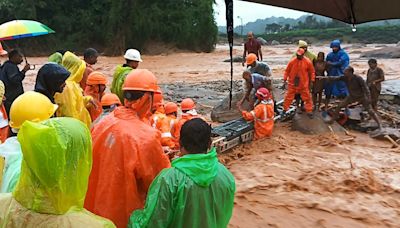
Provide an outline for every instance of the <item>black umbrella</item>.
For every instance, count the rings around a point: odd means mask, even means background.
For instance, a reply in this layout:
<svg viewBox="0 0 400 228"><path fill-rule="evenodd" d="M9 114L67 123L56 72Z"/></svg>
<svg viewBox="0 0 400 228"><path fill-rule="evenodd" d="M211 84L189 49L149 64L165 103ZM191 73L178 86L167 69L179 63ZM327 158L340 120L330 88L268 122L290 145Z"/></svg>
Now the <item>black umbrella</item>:
<svg viewBox="0 0 400 228"><path fill-rule="evenodd" d="M388 19L395 19L400 18L400 0L324 0L245 0L243 1L253 2L303 11L318 14L339 20L353 25L372 21ZM230 49L231 63L231 76L230 99L230 108L231 108L233 85L233 70L232 57L233 35L233 0L225 0L226 8L227 32Z"/></svg>

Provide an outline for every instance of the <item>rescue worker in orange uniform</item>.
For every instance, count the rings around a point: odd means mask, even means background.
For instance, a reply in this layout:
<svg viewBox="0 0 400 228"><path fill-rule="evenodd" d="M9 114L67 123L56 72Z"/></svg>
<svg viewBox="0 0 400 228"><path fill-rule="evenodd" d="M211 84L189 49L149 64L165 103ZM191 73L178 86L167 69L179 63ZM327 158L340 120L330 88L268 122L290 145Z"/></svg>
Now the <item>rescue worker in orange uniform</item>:
<svg viewBox="0 0 400 228"><path fill-rule="evenodd" d="M103 113L105 111L111 112L117 107L121 105L121 103L117 95L112 93L105 93L101 99L101 105L103 109Z"/></svg>
<svg viewBox="0 0 400 228"><path fill-rule="evenodd" d="M161 133L142 121L143 117L149 113L152 107L153 93L160 93L157 87L157 80L153 73L148 70L138 69L129 73L123 85L124 97L124 106L118 107L98 124L92 128L93 150L93 165L89 180L89 184L85 204L85 208L96 214L109 219L115 223L117 227L127 227L130 214L135 210L143 208L149 186L162 169L170 167L170 161L163 151L161 144Z"/></svg>
<svg viewBox="0 0 400 228"><path fill-rule="evenodd" d="M300 94L302 100L304 101L307 114L310 118L313 118L312 109L313 111L313 105L311 96L310 91L312 84L315 80L315 73L314 68L312 63L309 59L304 57L305 50L300 47L296 53L297 57L292 59L287 66L284 75L284 88L288 83L288 90L285 97L284 102L283 111L282 115L285 115L286 111L288 110L294 99L296 94Z"/></svg>
<svg viewBox="0 0 400 228"><path fill-rule="evenodd" d="M154 94L153 99L153 103L152 112L153 114L150 121L153 128L160 130L162 120L166 117L165 113L163 97L162 93L158 94ZM159 87L158 89L161 91Z"/></svg>
<svg viewBox="0 0 400 228"><path fill-rule="evenodd" d="M96 120L101 114L103 110L102 111L101 99L106 88L107 80L106 76L99 72L95 71L90 74L89 75L86 82L86 87L84 92L85 96L89 96L93 97L92 102L89 103L87 108L90 114L92 122Z"/></svg>
<svg viewBox="0 0 400 228"><path fill-rule="evenodd" d="M255 135L254 139L257 140L266 137L271 137L274 125L274 103L271 95L268 89L264 88L257 89L256 95L259 102L256 106L254 110L250 112L242 111L242 115L245 120L250 121L254 121Z"/></svg>
<svg viewBox="0 0 400 228"><path fill-rule="evenodd" d="M4 95L5 93L5 88L4 84L0 79L0 144L5 142L5 141L9 136L9 129L8 118L6 110L4 105L3 102L5 99ZM1 168L0 171L2 171Z"/></svg>
<svg viewBox="0 0 400 228"><path fill-rule="evenodd" d="M177 147L178 143L176 138L174 138L175 132L178 131L178 123L177 116L178 108L177 104L176 104L172 102L169 102L165 104L165 113L166 117L162 120L160 128L161 134L161 141L162 145L167 147L170 149L180 149L178 148Z"/></svg>
<svg viewBox="0 0 400 228"><path fill-rule="evenodd" d="M177 125L177 130L174 134L174 136L177 140L177 142L179 142L180 136L180 131L182 127L185 122L194 118L201 118L200 114L199 116L198 114L195 108L196 108L195 102L190 98L185 98L187 99L182 100L181 105L181 109L182 113L181 118L178 122Z"/></svg>
<svg viewBox="0 0 400 228"><path fill-rule="evenodd" d="M106 116L112 112L113 110L119 106L121 106L121 103L117 95L112 93L106 93L102 96L101 100L102 112L100 116L92 123L92 127L98 123Z"/></svg>

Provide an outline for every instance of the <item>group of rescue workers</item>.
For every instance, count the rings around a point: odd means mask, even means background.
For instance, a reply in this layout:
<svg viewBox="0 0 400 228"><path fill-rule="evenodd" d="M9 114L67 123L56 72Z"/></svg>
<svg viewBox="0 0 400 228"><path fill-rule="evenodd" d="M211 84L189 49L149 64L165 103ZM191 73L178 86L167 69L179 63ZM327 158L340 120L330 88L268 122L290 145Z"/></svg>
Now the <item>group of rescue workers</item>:
<svg viewBox="0 0 400 228"><path fill-rule="evenodd" d="M235 187L233 175L218 161L216 150L211 147L211 126L197 114L195 102L189 98L182 100L179 109L177 104L172 102L165 103L155 75L147 69L136 69L142 60L139 51L130 48L125 54L126 64L117 66L113 79L111 93L105 93L108 78L102 73L93 70L92 65L97 63L98 52L91 48L84 51L84 61L71 52L58 51L49 57L49 62L43 65L38 72L34 91L24 92L22 84L26 72L30 69L29 64L20 71L18 65L22 63L22 54L15 50L8 53L9 60L4 63L0 72L1 122L0 165L0 227L7 227L148 227L226 227L232 215Z"/></svg>
<svg viewBox="0 0 400 228"><path fill-rule="evenodd" d="M66 226L103 227L226 227L231 217L234 203L235 183L233 175L218 161L216 150L211 145L211 126L197 113L195 102L189 98L183 99L180 104L165 102L155 75L148 70L137 68L142 60L139 50L128 49L124 56L126 62L116 67L111 86L111 93L106 93L107 76L93 68L100 54L94 49L90 48L85 51L83 60L70 51L58 51L50 56L48 61L38 71L34 91L24 92L22 81L30 67L28 63L21 71L17 65L22 64L23 56L17 49L6 53L0 45L0 55L8 55L8 59L0 69L0 227L25 227L41 226L62 227ZM334 115L351 102L361 102L380 125L379 119L371 107L371 94L379 94L383 73L374 59L369 61L368 86L361 77L355 75L337 41L331 42L332 51L325 62L323 53L316 56L308 50L306 42L300 40L298 49L285 70L284 81L288 88L284 103L284 113L299 95L309 116L313 118L313 110L320 108L322 92L324 88L327 101L332 96L347 96L335 111ZM238 104L244 119L255 122L255 140L271 136L274 127L275 103L271 69L268 65L258 60L262 50L250 51L252 45L259 47L249 35L250 44L245 45L247 70L242 74L246 84L246 93ZM245 110L241 107L246 100L250 103L251 110ZM340 77L327 77L325 71L330 76L334 73ZM317 99L320 105L313 106ZM313 100L311 94L317 94ZM376 100L372 107L376 108Z"/></svg>
<svg viewBox="0 0 400 228"><path fill-rule="evenodd" d="M310 118L314 118L314 112L322 109L325 115L332 115L326 122L330 123L335 120L338 120L343 108L347 109L348 105L355 103L360 103L368 113L376 122L379 128L381 128L381 121L377 113L377 104L381 89L381 82L384 81L384 72L377 64L375 58L368 61L369 68L366 81L360 76L354 74L354 70L350 65L349 55L341 47L340 40L334 40L330 46L332 50L325 59L325 55L322 51L316 55L308 49L308 43L300 39L298 43L298 49L293 55L285 70L283 79L284 83L281 89L287 89L283 104L283 111L279 113L283 118L292 104L293 100L296 100L296 109L299 114L305 111ZM264 62L257 60L262 59L261 45L254 37L253 32L248 32L248 40L244 45L244 58L247 68L243 73L243 77L246 85L244 97L237 103L238 107L242 112L244 119L254 121L255 133L255 139L267 137L271 136L274 123L274 115L277 111L274 97L271 68ZM333 111L329 107L330 99L334 97L342 100ZM255 108L250 112L243 110L242 105L246 100L250 103L250 106ZM325 105L321 107L323 91L325 94ZM345 120L347 115L343 114ZM339 121L341 124L345 121Z"/></svg>

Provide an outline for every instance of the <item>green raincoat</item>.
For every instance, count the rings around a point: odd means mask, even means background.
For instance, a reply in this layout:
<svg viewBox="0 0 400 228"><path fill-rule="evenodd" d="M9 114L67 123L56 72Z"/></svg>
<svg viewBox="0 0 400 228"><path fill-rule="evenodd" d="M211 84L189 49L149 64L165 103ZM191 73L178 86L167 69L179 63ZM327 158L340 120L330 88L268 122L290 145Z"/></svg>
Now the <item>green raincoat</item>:
<svg viewBox="0 0 400 228"><path fill-rule="evenodd" d="M111 87L111 92L117 95L119 98L122 104L123 104L124 100L123 96L123 92L122 88L126 78L126 76L134 69L130 67L122 65L118 65L116 68L115 73L114 71L113 79Z"/></svg>
<svg viewBox="0 0 400 228"><path fill-rule="evenodd" d="M62 64L62 60L63 56L61 53L57 52L53 53L53 54L49 56L48 61L51 62L61 65Z"/></svg>
<svg viewBox="0 0 400 228"><path fill-rule="evenodd" d="M15 189L12 194L0 194L0 227L106 227L115 227L111 222L84 210L83 205L88 185L88 180L92 165L92 149L90 132L82 122L71 118L54 118L40 123L26 121L22 126L18 134L18 141L20 142L23 155L20 178Z"/></svg>
<svg viewBox="0 0 400 228"><path fill-rule="evenodd" d="M1 184L0 193L8 193L13 191L18 181L20 174L20 170L22 158L22 154L20 145L16 137L10 137L2 144L0 144L0 157L3 157L5 160L5 166L3 171L0 175L3 175Z"/></svg>
<svg viewBox="0 0 400 228"><path fill-rule="evenodd" d="M223 227L227 226L231 217L234 204L235 183L233 175L221 164L219 164L216 151L214 147L208 154L189 154L177 159L172 162L172 168L164 169L156 178L152 183L147 196L145 208L141 210L134 211L130 218L129 227L190 227L192 228Z"/></svg>

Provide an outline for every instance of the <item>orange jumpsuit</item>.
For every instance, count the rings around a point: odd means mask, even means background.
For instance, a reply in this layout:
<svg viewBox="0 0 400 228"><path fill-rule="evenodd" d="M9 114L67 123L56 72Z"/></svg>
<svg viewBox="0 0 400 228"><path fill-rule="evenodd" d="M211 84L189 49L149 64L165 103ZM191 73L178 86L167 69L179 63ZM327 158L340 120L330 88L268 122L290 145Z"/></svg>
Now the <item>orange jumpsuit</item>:
<svg viewBox="0 0 400 228"><path fill-rule="evenodd" d="M153 115L151 119L151 126L161 132L161 143L163 147L168 147L172 149L174 149L176 144L176 140L174 138L172 134L172 132L177 124L176 123L176 118L172 119L172 116L168 117L164 114L157 111L153 114Z"/></svg>
<svg viewBox="0 0 400 228"><path fill-rule="evenodd" d="M180 131L183 125L188 121L195 118L202 118L201 116L197 115L193 115L186 113L182 113L181 118L177 123L176 129L173 135L177 142L177 147L179 148Z"/></svg>
<svg viewBox="0 0 400 228"><path fill-rule="evenodd" d="M166 116L164 113L156 111L151 117L150 122L152 127L159 130L161 129L161 124L164 118L165 120Z"/></svg>
<svg viewBox="0 0 400 228"><path fill-rule="evenodd" d="M94 102L96 106L91 105L89 108L87 108L91 117L92 122L96 120L101 114L103 111L101 103L101 94L99 94L98 89L98 85L93 85L95 86L86 86L86 88L84 92L85 96L90 96L93 98L93 102Z"/></svg>
<svg viewBox="0 0 400 228"><path fill-rule="evenodd" d="M273 129L274 125L274 106L273 101L268 101L263 100L261 103L256 106L254 110L250 112L244 111L242 113L243 118L248 121L254 121L255 135L254 139L256 140L262 138L271 136L272 134Z"/></svg>
<svg viewBox="0 0 400 228"><path fill-rule="evenodd" d="M4 105L1 105L0 108L0 124L6 126L0 126L0 143L4 143L7 138L8 138L9 134L8 118L7 115Z"/></svg>
<svg viewBox="0 0 400 228"><path fill-rule="evenodd" d="M285 97L284 101L284 105L283 107L286 112L292 103L294 98L296 94L300 94L301 98L305 104L305 108L308 113L312 112L313 106L312 100L309 88L310 78L313 83L315 80L315 73L313 65L308 58L304 58L300 60L294 57L288 64L284 74L284 81L288 81L288 90ZM298 82L296 86L296 81Z"/></svg>
<svg viewBox="0 0 400 228"><path fill-rule="evenodd" d="M160 141L160 133L139 119L136 112L132 109L124 107L119 107L103 119L101 123L94 126L92 130L93 148L93 165L89 180L89 184L85 202L85 208L96 214L111 220L119 227L127 227L128 221L132 212L137 209L143 208L149 186L162 169L170 167L170 162L168 157L164 153Z"/></svg>
<svg viewBox="0 0 400 228"><path fill-rule="evenodd" d="M177 147L178 143L177 139L173 136L176 134L174 133L178 131L178 121L174 115L168 115L161 121L161 125L159 130L161 131L161 142L162 146L166 146L170 148L171 149L180 149Z"/></svg>

